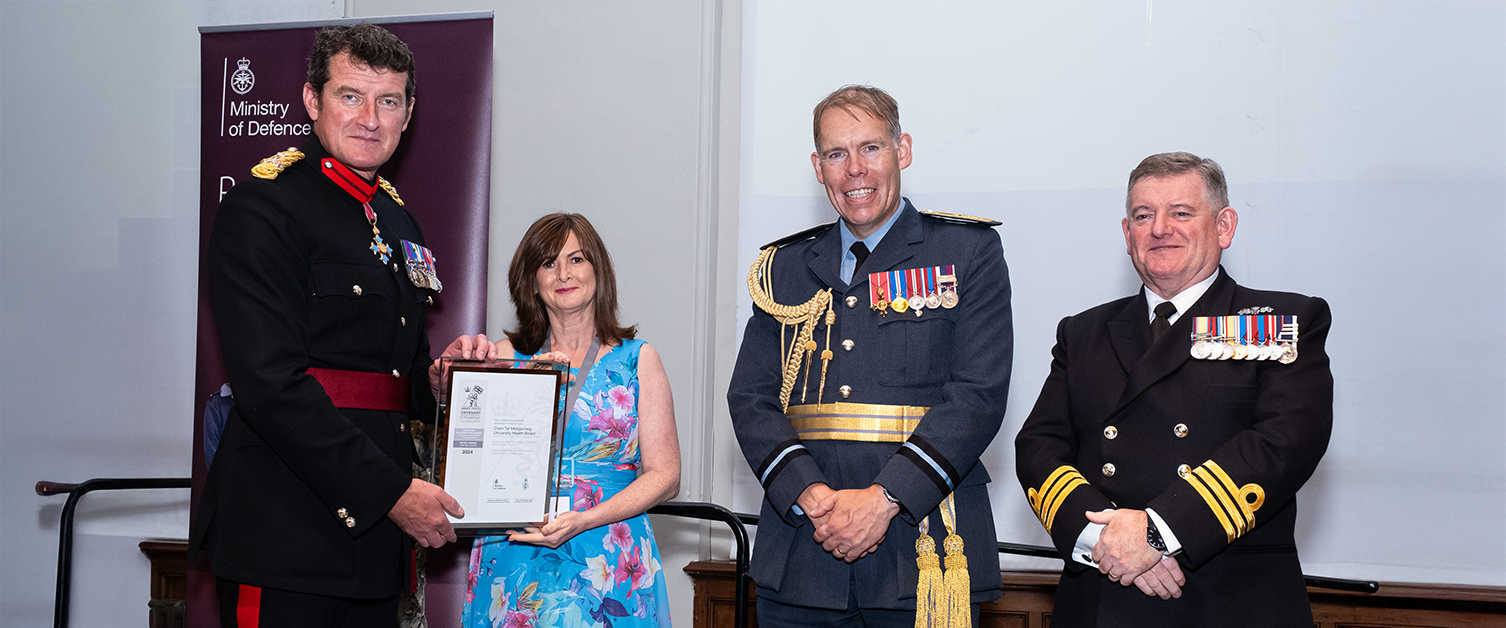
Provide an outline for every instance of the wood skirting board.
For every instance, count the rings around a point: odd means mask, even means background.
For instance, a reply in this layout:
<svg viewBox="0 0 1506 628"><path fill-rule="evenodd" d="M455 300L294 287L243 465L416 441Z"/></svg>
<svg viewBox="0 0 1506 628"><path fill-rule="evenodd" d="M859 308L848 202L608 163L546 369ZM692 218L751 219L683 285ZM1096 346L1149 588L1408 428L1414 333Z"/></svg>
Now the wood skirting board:
<svg viewBox="0 0 1506 628"><path fill-rule="evenodd" d="M1506 587L1382 582L1378 593L1368 594L1309 588L1316 628L1447 628L1506 627ZM979 628L1048 628L1059 571L1003 570L1002 598L982 605ZM732 628L734 624L734 565L733 561L695 561L683 568L693 581L694 591L693 624L695 628ZM185 589L187 543L150 541L141 543L141 550L151 559L151 595L154 600L182 599ZM749 628L757 627L756 593L749 585Z"/></svg>
<svg viewBox="0 0 1506 628"><path fill-rule="evenodd" d="M1368 594L1309 588L1316 628L1465 628L1506 626L1506 587L1382 582L1378 593ZM982 605L978 628L1049 628L1054 595L1060 571L1003 570L1002 598ZM694 583L694 628L732 628L735 610L733 604L735 566L732 561L696 561L684 568ZM755 592L750 585L748 593L750 628L756 628Z"/></svg>

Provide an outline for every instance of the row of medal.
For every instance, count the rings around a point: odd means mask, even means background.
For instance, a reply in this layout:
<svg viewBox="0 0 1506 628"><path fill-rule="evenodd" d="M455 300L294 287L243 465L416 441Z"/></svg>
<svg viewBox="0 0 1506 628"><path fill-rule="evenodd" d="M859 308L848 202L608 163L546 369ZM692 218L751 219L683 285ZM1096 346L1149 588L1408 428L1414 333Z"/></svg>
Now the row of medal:
<svg viewBox="0 0 1506 628"><path fill-rule="evenodd" d="M871 308L884 316L890 308L898 313L914 310L916 317L921 316L924 309L953 308L958 304L957 283L954 265L876 272L868 275L871 292Z"/></svg>
<svg viewBox="0 0 1506 628"><path fill-rule="evenodd" d="M407 240L403 240L402 245L404 250L408 275L412 283L418 288L431 289L437 293L442 290L442 285L437 276L434 258L429 248L415 244Z"/></svg>
<svg viewBox="0 0 1506 628"><path fill-rule="evenodd" d="M1196 317L1192 337L1191 357L1202 360L1274 360L1284 364L1290 364L1297 359L1298 324L1296 316L1276 315L1248 315L1242 316Z"/></svg>

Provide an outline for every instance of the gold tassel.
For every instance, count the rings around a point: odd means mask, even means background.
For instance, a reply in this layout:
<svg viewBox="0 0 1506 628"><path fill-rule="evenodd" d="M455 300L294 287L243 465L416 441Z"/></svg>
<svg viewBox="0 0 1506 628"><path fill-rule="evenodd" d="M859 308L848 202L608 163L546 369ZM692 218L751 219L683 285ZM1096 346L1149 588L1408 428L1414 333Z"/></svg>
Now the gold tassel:
<svg viewBox="0 0 1506 628"><path fill-rule="evenodd" d="M916 541L917 561L919 572L916 595L916 611L915 628L946 628L947 615L943 611L942 601L944 583L940 559L936 553L934 539L923 530ZM931 626L932 618L936 621L936 626Z"/></svg>
<svg viewBox="0 0 1506 628"><path fill-rule="evenodd" d="M967 565L967 560L963 550L963 541L959 534L951 533L944 540L945 558L944 594L948 600L948 617L949 628L971 628L970 585L970 577Z"/></svg>

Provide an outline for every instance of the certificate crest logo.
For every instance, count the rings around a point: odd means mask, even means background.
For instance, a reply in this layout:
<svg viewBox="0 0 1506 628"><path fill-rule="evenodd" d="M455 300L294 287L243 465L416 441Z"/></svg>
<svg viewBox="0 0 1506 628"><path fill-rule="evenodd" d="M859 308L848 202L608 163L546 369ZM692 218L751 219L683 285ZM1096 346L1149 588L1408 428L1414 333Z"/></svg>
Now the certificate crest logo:
<svg viewBox="0 0 1506 628"><path fill-rule="evenodd" d="M239 95L245 95L253 88L255 81L254 73L249 68L250 62L247 58L243 58L237 61L238 69L230 76L230 82L232 90Z"/></svg>
<svg viewBox="0 0 1506 628"><path fill-rule="evenodd" d="M479 409L479 397L484 392L482 387L480 385L468 387L464 389L467 394L465 408L470 409Z"/></svg>

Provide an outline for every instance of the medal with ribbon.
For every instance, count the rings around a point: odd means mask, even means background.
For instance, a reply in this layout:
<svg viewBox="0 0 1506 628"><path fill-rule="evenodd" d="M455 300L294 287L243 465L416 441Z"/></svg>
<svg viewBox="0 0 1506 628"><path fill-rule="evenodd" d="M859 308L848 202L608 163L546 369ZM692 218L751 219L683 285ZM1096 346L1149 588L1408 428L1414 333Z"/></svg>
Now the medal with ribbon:
<svg viewBox="0 0 1506 628"><path fill-rule="evenodd" d="M442 284L438 278L432 253L428 248L403 239L402 244L404 251L409 279L416 287L431 289L437 293L442 291Z"/></svg>

